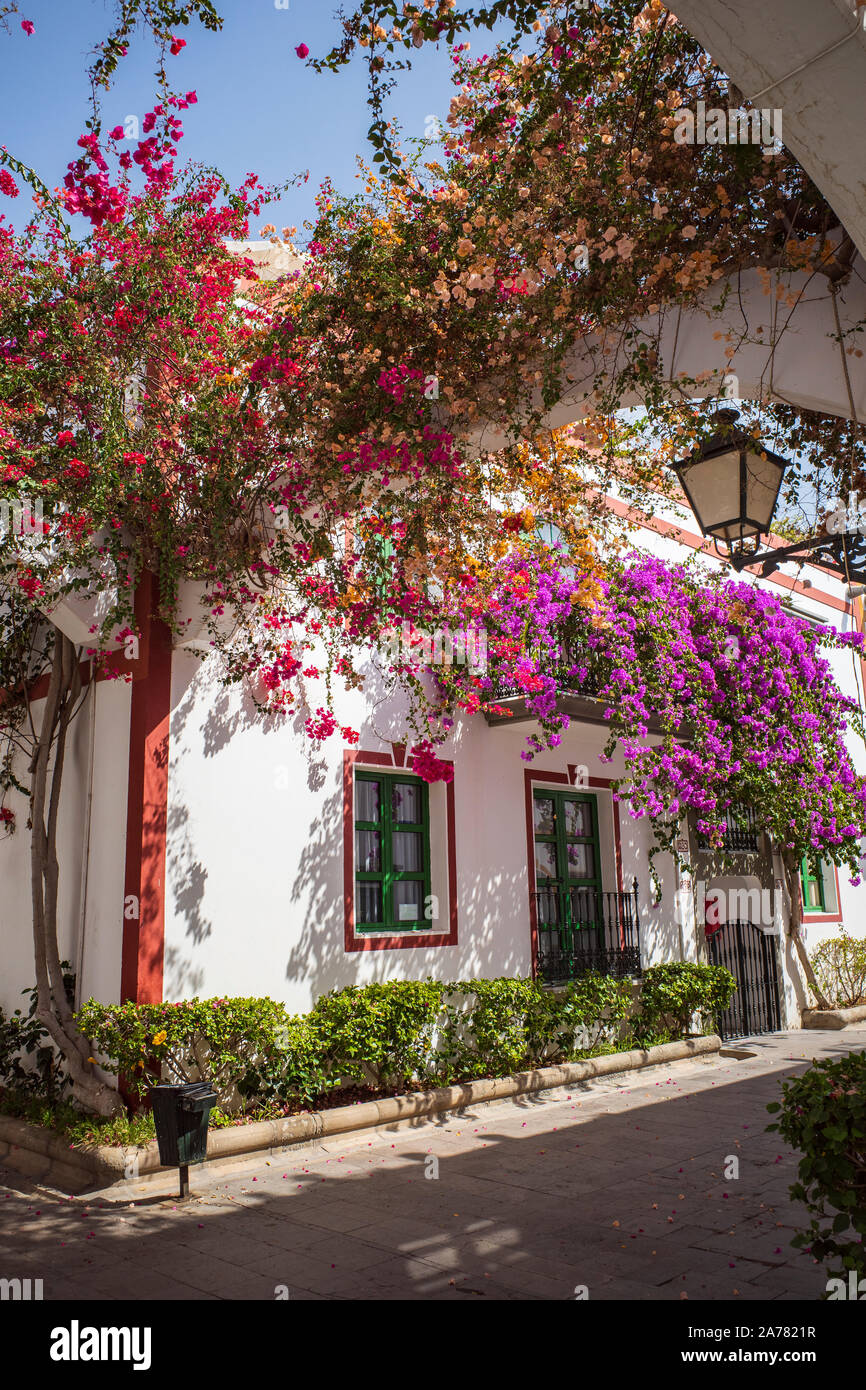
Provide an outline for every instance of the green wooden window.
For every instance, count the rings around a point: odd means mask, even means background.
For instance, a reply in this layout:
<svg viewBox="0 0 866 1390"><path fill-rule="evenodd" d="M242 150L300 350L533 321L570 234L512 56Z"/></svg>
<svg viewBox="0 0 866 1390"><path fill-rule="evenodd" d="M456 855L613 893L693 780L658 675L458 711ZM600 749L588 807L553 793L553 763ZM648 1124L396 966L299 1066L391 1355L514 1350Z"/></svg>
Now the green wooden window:
<svg viewBox="0 0 866 1390"><path fill-rule="evenodd" d="M403 932L430 930L431 924L425 914L430 896L430 851L428 786L424 781L406 774L391 774L358 771L355 775L355 922L357 931L388 930Z"/></svg>
<svg viewBox="0 0 866 1390"><path fill-rule="evenodd" d="M804 858L801 865L801 874L803 905L804 912L825 912L827 898L824 875L824 865L822 861L811 865L808 859Z"/></svg>
<svg viewBox="0 0 866 1390"><path fill-rule="evenodd" d="M537 790L534 794L534 824L536 889L580 887L602 889L598 828L597 801L593 795Z"/></svg>

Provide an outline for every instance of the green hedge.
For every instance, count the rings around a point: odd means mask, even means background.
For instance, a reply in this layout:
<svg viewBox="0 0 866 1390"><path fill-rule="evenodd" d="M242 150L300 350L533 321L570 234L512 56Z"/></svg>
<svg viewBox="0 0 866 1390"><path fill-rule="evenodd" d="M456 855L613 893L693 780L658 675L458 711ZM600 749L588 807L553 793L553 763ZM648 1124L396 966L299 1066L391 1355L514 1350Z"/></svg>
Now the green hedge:
<svg viewBox="0 0 866 1390"><path fill-rule="evenodd" d="M221 1106L237 1105L239 1098L261 1105L312 1104L338 1087L360 1084L388 1090L498 1076L604 1051L621 1050L685 1035L696 1015L706 1027L729 1000L735 983L723 968L687 964L652 967L643 976L640 1007L635 1009L632 982L589 973L554 992L529 979L393 981L343 988L322 996L307 1015L293 1016L271 999L198 1000L156 1005L102 1005L90 999L76 1018L108 1071L123 1075L128 1087L142 1096L157 1079L208 1079L216 1085Z"/></svg>
<svg viewBox="0 0 866 1390"><path fill-rule="evenodd" d="M855 1007L866 997L866 940L852 937L842 929L839 937L824 940L810 958L817 978L831 1004L838 1007Z"/></svg>

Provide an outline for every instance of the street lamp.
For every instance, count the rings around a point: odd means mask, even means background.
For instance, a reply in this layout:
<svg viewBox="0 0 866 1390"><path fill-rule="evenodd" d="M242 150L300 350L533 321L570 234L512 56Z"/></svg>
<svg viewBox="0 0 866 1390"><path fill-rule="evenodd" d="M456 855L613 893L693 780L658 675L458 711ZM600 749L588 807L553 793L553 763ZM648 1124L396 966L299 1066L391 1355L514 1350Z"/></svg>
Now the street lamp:
<svg viewBox="0 0 866 1390"><path fill-rule="evenodd" d="M858 533L824 534L778 549L760 550L761 537L769 532L788 461L758 443L753 434L737 427L738 411L725 408L711 419L716 433L687 458L672 465L703 535L713 540L716 551L739 572L748 566L760 565L763 576L770 575L787 559L815 557L817 563L836 571L851 581L866 581L866 539Z"/></svg>

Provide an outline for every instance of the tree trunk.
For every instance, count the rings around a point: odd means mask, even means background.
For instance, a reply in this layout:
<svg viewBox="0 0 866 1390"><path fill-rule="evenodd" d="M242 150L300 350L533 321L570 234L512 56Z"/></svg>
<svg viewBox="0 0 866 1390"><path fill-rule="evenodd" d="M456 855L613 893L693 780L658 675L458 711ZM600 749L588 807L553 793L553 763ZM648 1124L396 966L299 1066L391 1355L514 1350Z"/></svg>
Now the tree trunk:
<svg viewBox="0 0 866 1390"><path fill-rule="evenodd" d="M793 942L807 983L815 998L818 1008L827 1009L831 1007L818 982L806 950L801 934L802 912L799 879L799 863L793 860L790 853L784 853L782 859L790 905L789 934Z"/></svg>
<svg viewBox="0 0 866 1390"><path fill-rule="evenodd" d="M31 765L31 881L37 996L37 1015L62 1055L70 1074L74 1097L85 1109L108 1117L123 1111L123 1103L116 1090L97 1079L90 1059L90 1045L75 1024L72 1008L65 993L57 932L59 872L56 843L61 788L68 729L81 689L77 650L65 635L56 631L49 686Z"/></svg>

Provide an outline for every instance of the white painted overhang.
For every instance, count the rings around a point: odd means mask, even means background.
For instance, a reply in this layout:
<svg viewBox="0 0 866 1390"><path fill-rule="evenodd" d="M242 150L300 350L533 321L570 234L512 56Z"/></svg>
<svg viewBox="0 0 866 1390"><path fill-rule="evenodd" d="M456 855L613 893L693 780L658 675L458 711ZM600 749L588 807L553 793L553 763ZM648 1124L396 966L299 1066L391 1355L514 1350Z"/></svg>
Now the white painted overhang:
<svg viewBox="0 0 866 1390"><path fill-rule="evenodd" d="M782 110L782 140L817 185L859 249L866 257L866 5L852 0L675 0L674 14L741 90L744 99L755 98L757 107Z"/></svg>

